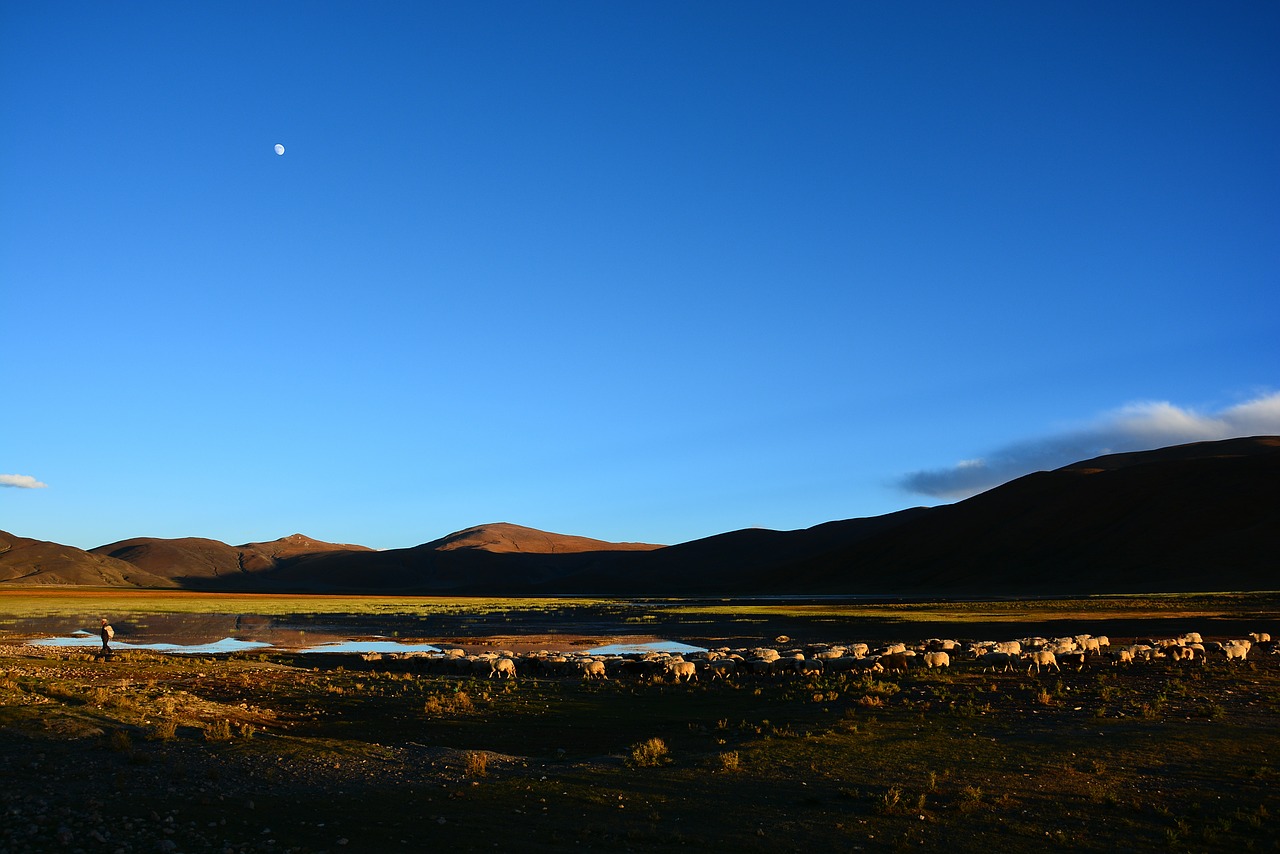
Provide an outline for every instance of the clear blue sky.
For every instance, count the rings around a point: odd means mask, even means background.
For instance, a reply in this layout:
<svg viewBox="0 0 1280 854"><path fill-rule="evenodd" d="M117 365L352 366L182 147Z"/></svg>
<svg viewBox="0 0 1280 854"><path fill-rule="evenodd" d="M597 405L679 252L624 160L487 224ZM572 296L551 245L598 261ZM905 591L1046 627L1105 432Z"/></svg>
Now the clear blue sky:
<svg viewBox="0 0 1280 854"><path fill-rule="evenodd" d="M604 539L673 543L752 525L786 529L951 500L1023 472L1103 452L1245 433L1280 433L1280 3L1233 3L43 2L0 3L0 391L0 529L88 548L132 536L206 536L237 544L294 533L385 548L411 546L478 523L500 521Z"/></svg>

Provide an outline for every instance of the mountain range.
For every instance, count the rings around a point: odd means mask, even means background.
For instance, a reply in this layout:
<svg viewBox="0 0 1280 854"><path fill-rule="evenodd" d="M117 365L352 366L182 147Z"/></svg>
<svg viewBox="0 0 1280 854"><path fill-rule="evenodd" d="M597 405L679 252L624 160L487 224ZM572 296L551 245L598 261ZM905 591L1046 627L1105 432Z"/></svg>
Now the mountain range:
<svg viewBox="0 0 1280 854"><path fill-rule="evenodd" d="M1280 589L1280 436L1261 436L1110 455L1027 475L955 504L909 509L881 516L834 521L801 530L743 529L676 545L613 543L499 523L477 526L410 548L379 551L357 545L327 543L297 534L273 541L233 546L208 538L135 538L86 550L0 532L0 586L75 586L269 592L488 595L588 594L662 596L823 595L1000 596Z"/></svg>

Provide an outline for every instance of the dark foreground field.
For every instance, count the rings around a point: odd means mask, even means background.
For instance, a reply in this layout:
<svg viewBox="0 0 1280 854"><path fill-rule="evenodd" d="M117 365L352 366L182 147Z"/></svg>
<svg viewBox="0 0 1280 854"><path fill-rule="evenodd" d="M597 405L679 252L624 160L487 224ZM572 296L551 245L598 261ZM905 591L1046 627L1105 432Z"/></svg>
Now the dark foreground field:
<svg viewBox="0 0 1280 854"><path fill-rule="evenodd" d="M962 661L947 672L910 671L906 675L740 676L730 682L522 677L509 681L428 674L409 661L303 656L285 652L198 659L134 652L97 662L85 651L0 647L0 851L211 852L494 850L740 850L744 851L947 849L966 851L1280 850L1280 655L1254 654L1244 663L1213 659L1206 666L1157 661L1116 668L1097 659L1081 673L992 673Z"/></svg>

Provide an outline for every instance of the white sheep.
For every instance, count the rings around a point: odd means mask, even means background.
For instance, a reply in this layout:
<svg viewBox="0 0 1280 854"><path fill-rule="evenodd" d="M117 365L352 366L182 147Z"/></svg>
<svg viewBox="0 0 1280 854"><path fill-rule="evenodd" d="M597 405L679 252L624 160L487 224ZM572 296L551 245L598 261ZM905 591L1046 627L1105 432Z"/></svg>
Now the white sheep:
<svg viewBox="0 0 1280 854"><path fill-rule="evenodd" d="M604 680L608 679L604 662L596 659L587 659L579 662L579 666L584 680L600 679Z"/></svg>
<svg viewBox="0 0 1280 854"><path fill-rule="evenodd" d="M926 667L930 669L937 668L949 668L950 662L950 657L948 653L944 651L938 651L934 652L926 652L922 657L923 662Z"/></svg>
<svg viewBox="0 0 1280 854"><path fill-rule="evenodd" d="M682 680L686 682L698 680L696 663L677 658L673 658L667 662L667 670L674 678L678 682Z"/></svg>
<svg viewBox="0 0 1280 854"><path fill-rule="evenodd" d="M736 662L730 658L725 658L707 662L706 669L712 680L718 678L727 679L734 673L736 666Z"/></svg>
<svg viewBox="0 0 1280 854"><path fill-rule="evenodd" d="M1232 640L1224 644L1219 645L1226 657L1228 661L1237 659L1245 661L1252 644L1247 640Z"/></svg>
<svg viewBox="0 0 1280 854"><path fill-rule="evenodd" d="M510 679L516 677L516 668L515 663L511 658L503 657L491 661L491 669L489 674L489 678L496 676L500 678Z"/></svg>
<svg viewBox="0 0 1280 854"><path fill-rule="evenodd" d="M1040 650L1028 654L1026 657L1030 662L1028 669L1029 675L1033 666L1038 674L1041 670L1042 666L1046 667L1051 666L1060 673L1061 669L1057 662L1055 654L1047 650Z"/></svg>

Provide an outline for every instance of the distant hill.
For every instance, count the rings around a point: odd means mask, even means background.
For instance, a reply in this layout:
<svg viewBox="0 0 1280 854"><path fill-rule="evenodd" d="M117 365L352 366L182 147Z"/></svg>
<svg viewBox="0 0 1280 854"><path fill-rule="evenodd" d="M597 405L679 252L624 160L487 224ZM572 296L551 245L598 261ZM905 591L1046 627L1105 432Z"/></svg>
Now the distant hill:
<svg viewBox="0 0 1280 854"><path fill-rule="evenodd" d="M437 551L448 551L460 549L474 549L494 553L562 554L601 551L647 551L662 548L662 546L640 543L611 543L585 537L550 533L509 523L494 523L466 529L425 544L420 547Z"/></svg>
<svg viewBox="0 0 1280 854"><path fill-rule="evenodd" d="M870 592L925 591L962 596L970 591L1033 594L1175 591L1280 590L1280 437L1257 437L1185 445L1151 451L1104 456L1051 471L1031 474L955 504L938 507L887 534L871 538L788 566L791 581L807 591L834 593L855 588Z"/></svg>
<svg viewBox="0 0 1280 854"><path fill-rule="evenodd" d="M498 523L474 527L411 548L377 551L360 546L326 543L295 534L276 541L235 546L201 538L127 540L89 551L2 535L9 548L0 553L0 584L81 584L247 591L489 595L584 594L666 596L779 594L1001 596L1135 592L1280 589L1280 437L1252 437L1106 456L1023 477L956 504L906 510L882 516L829 522L796 532L749 528L672 546L607 542Z"/></svg>
<svg viewBox="0 0 1280 854"><path fill-rule="evenodd" d="M328 543L312 539L301 534L294 534L274 541L233 546L212 539L196 538L161 539L157 538L135 538L91 549L89 553L125 561L151 573L172 579L175 584L188 587L215 586L234 586L240 583L252 583L249 578L256 573L268 572L287 562L315 554L336 551L346 553L372 551L364 546Z"/></svg>
<svg viewBox="0 0 1280 854"><path fill-rule="evenodd" d="M0 530L0 584L28 586L80 586L166 588L179 587L177 583L168 577L151 573L131 563L111 557L96 555L74 547L21 537Z"/></svg>

